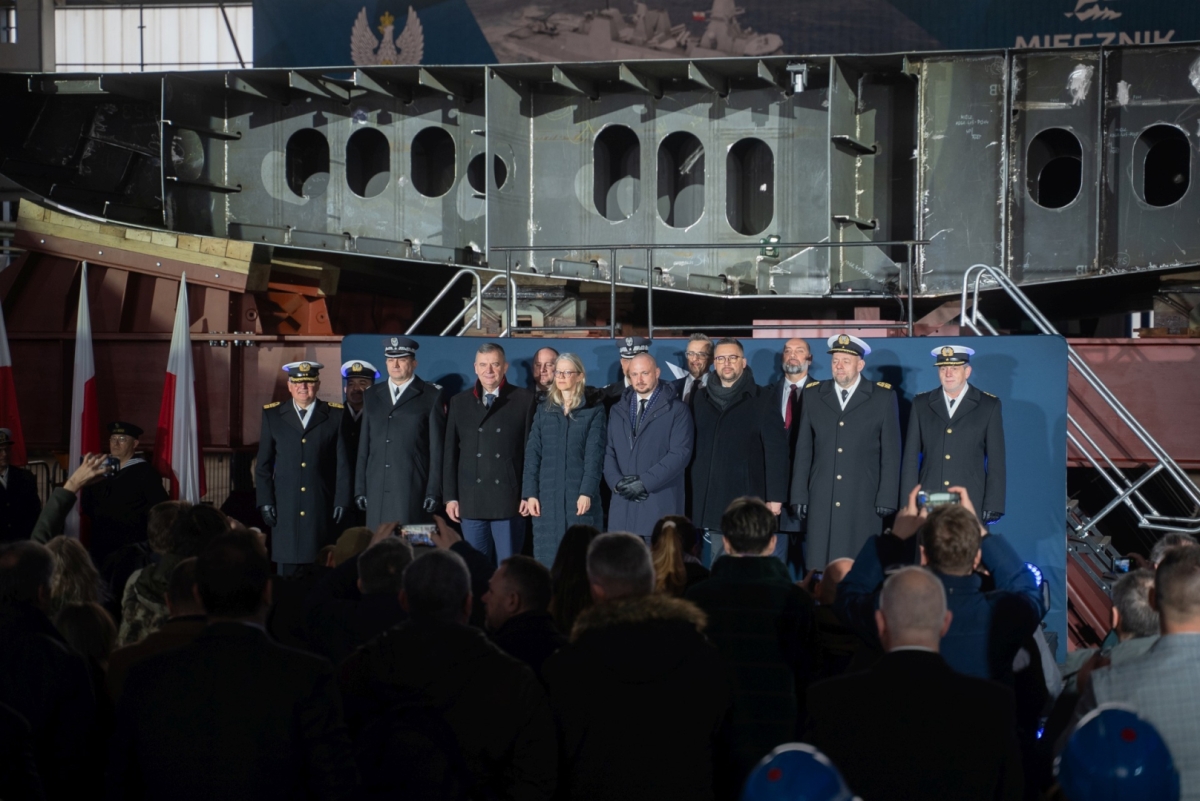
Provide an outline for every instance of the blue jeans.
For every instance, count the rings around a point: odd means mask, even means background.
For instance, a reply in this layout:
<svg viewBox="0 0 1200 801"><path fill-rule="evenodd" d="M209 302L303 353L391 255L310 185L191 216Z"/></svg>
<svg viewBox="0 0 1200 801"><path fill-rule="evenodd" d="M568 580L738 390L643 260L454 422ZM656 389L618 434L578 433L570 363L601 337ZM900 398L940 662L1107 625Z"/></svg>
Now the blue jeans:
<svg viewBox="0 0 1200 801"><path fill-rule="evenodd" d="M461 524L464 538L468 544L488 557L494 567L511 556L521 553L524 540L526 525L525 518L519 515L512 518L487 520L463 518Z"/></svg>

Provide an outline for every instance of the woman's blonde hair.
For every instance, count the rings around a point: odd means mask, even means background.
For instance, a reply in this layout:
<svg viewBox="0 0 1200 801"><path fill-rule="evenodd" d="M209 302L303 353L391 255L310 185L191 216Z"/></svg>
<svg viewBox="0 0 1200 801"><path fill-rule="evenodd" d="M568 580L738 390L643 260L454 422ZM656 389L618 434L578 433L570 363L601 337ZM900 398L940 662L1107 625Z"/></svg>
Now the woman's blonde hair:
<svg viewBox="0 0 1200 801"><path fill-rule="evenodd" d="M565 404L562 393L557 386L556 382L552 385L547 395L547 406L564 406L565 413L569 413L583 405L586 391L586 371L579 357L572 353L563 353L556 358L555 366L562 361L568 361L580 375L580 381L572 398L569 407Z"/></svg>
<svg viewBox="0 0 1200 801"><path fill-rule="evenodd" d="M687 573L683 557L684 546L679 524L691 525L687 518L672 515L664 517L657 522L651 538L652 560L656 578L656 591L678 597L682 596L687 587Z"/></svg>
<svg viewBox="0 0 1200 801"><path fill-rule="evenodd" d="M52 609L57 610L69 604L100 602L104 600L102 593L100 576L86 549L78 540L61 535L53 538L46 545L52 556L55 566L51 587L50 597Z"/></svg>

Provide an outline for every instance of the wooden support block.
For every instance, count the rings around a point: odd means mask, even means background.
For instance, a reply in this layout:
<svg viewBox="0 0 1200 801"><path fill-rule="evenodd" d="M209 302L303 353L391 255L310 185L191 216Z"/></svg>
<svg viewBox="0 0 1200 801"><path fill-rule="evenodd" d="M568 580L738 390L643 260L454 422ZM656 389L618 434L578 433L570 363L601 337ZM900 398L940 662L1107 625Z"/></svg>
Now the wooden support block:
<svg viewBox="0 0 1200 801"><path fill-rule="evenodd" d="M129 228L124 230L124 237L129 240L139 242L152 243L152 232L148 230Z"/></svg>
<svg viewBox="0 0 1200 801"><path fill-rule="evenodd" d="M173 248L177 246L177 235L160 231L151 231L151 243L158 245Z"/></svg>
<svg viewBox="0 0 1200 801"><path fill-rule="evenodd" d="M225 256L230 259L249 262L252 258L254 243L252 242L233 240L227 240L227 247Z"/></svg>
<svg viewBox="0 0 1200 801"><path fill-rule="evenodd" d="M124 227L107 224L100 224L99 231L102 235L114 237L123 238L126 230Z"/></svg>
<svg viewBox="0 0 1200 801"><path fill-rule="evenodd" d="M227 240L206 237L201 239L200 252L205 254L217 256L225 256L227 247Z"/></svg>
<svg viewBox="0 0 1200 801"><path fill-rule="evenodd" d="M193 252L200 252L201 238L195 236L180 234L178 237L177 246L179 249Z"/></svg>
<svg viewBox="0 0 1200 801"><path fill-rule="evenodd" d="M21 219L27 219L40 221L44 219L46 209L41 206L29 200L23 200L19 202L18 211L18 217Z"/></svg>

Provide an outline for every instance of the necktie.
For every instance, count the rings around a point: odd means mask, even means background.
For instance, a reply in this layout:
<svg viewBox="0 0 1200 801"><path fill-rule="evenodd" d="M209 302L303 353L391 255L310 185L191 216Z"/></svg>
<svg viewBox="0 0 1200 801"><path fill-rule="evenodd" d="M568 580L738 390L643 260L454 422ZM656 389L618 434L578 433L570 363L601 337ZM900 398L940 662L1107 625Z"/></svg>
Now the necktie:
<svg viewBox="0 0 1200 801"><path fill-rule="evenodd" d="M393 405L399 400L401 390L399 387L393 384L392 389Z"/></svg>
<svg viewBox="0 0 1200 801"><path fill-rule="evenodd" d="M639 406L635 422L635 431L640 428L640 424L646 409L647 399L639 399Z"/></svg>
<svg viewBox="0 0 1200 801"><path fill-rule="evenodd" d="M785 412L785 429L790 429L793 422L794 408L798 400L799 395L798 391L799 387L798 384L792 384L790 389L788 401Z"/></svg>
<svg viewBox="0 0 1200 801"><path fill-rule="evenodd" d="M487 393L485 396L485 407L490 409L495 399L495 395L491 393Z"/></svg>
<svg viewBox="0 0 1200 801"><path fill-rule="evenodd" d="M955 401L955 399L949 399L949 407L952 411Z"/></svg>
<svg viewBox="0 0 1200 801"><path fill-rule="evenodd" d="M842 388L841 393L841 403L843 408L848 398L848 390Z"/></svg>

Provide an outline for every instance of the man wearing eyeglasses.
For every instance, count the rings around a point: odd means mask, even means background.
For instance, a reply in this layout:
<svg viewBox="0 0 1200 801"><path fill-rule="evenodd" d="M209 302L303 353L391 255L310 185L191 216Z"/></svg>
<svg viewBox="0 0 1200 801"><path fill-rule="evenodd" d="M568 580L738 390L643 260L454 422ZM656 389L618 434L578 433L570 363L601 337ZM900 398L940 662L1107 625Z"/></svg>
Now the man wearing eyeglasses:
<svg viewBox="0 0 1200 801"><path fill-rule="evenodd" d="M395 521L402 524L428 524L441 501L446 407L441 385L423 380L416 375L418 342L408 337L392 336L383 340L388 380L373 386L365 392L354 491L356 507L366 512L367 526L374 529L384 522Z"/></svg>
<svg viewBox="0 0 1200 801"><path fill-rule="evenodd" d="M757 497L765 501L772 513L779 515L788 493L788 457L785 431L775 403L775 395L767 388L756 385L740 342L729 337L717 342L714 351L715 379L699 390L693 406L695 423L694 458L692 465L692 519L697 528L703 528L711 544L713 561L724 553L720 531L722 515L733 500L743 496Z"/></svg>
<svg viewBox="0 0 1200 801"><path fill-rule="evenodd" d="M709 379L713 362L713 342L706 334L696 332L689 337L685 354L688 374L670 383L675 396L691 407L699 389L706 385Z"/></svg>
<svg viewBox="0 0 1200 801"><path fill-rule="evenodd" d="M89 550L95 565L101 568L108 557L123 546L146 540L146 528L149 509L168 498L158 471L145 459L138 456L139 439L144 430L130 422L117 421L108 424L110 457L116 464L107 472L104 480L87 488L82 495L81 510L91 521Z"/></svg>

